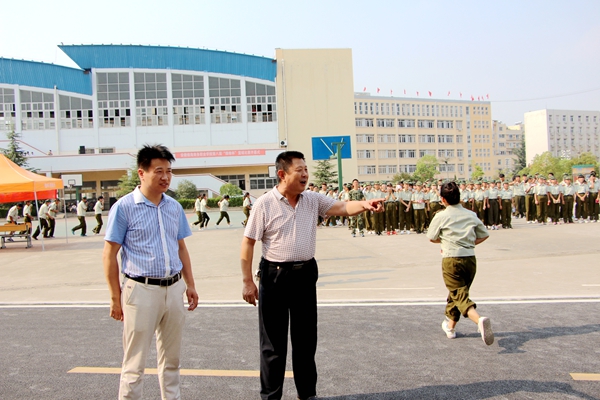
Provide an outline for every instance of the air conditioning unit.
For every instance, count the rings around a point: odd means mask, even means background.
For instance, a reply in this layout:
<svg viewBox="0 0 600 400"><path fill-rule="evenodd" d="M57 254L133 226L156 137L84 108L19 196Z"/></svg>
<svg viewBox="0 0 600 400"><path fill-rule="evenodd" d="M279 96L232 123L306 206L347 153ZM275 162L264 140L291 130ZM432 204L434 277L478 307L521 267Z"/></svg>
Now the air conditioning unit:
<svg viewBox="0 0 600 400"><path fill-rule="evenodd" d="M287 140L283 139L285 140L281 140L280 143L280 147L287 147Z"/></svg>

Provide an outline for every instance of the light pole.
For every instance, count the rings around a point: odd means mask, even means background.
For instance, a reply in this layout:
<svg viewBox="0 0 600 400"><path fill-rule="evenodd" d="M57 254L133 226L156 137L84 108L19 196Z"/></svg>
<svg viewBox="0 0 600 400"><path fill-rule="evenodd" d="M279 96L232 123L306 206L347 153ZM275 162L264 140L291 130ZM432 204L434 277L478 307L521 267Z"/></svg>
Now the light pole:
<svg viewBox="0 0 600 400"><path fill-rule="evenodd" d="M331 158L337 157L338 171L338 187L340 192L340 194L343 189L342 163L342 156L341 152L342 148L345 144L344 142L333 142L332 145L334 148L335 153L334 154Z"/></svg>

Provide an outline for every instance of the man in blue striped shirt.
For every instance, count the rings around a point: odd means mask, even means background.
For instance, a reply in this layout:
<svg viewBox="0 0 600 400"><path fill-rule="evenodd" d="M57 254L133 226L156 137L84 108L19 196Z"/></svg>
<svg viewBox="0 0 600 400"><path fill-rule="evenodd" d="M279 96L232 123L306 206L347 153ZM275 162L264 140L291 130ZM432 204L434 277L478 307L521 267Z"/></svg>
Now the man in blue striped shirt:
<svg viewBox="0 0 600 400"><path fill-rule="evenodd" d="M163 145L150 146L146 145L137 154L138 173L141 183L133 192L121 198L112 208L109 214L103 257L104 270L111 296L110 317L123 322L123 338L124 354L120 384L119 399L142 399L144 369L148 351L154 335L156 333L159 382L163 399L180 399L179 367L182 332L185 320L185 310L183 304L183 294L186 293L189 312L197 308L198 296L195 287L190 258L184 239L192 234L182 207L178 202L164 194L169 187L172 175L171 163L175 160L170 151ZM121 271L117 259L118 251L121 250ZM121 287L119 278L119 271L125 276Z"/></svg>

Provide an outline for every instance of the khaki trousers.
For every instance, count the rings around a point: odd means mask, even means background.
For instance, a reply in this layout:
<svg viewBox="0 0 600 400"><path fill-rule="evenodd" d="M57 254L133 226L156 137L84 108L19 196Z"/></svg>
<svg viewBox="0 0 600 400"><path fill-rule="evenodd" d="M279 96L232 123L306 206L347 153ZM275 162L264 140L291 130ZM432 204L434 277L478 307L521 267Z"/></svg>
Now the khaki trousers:
<svg viewBox="0 0 600 400"><path fill-rule="evenodd" d="M120 382L119 399L141 399L143 395L143 378L147 356L153 337L156 332L157 361L158 375L162 399L180 399L180 354L182 334L185 320L185 309L183 303L183 295L187 287L182 279L168 287L144 284L125 278L123 283L121 300L124 315L123 334L124 355Z"/></svg>
<svg viewBox="0 0 600 400"><path fill-rule="evenodd" d="M442 259L442 270L444 282L449 292L447 299L445 314L451 321L459 321L461 315L467 318L467 312L470 307L476 307L476 305L469 297L469 290L476 274L476 260L475 256L468 256L466 257L446 257Z"/></svg>

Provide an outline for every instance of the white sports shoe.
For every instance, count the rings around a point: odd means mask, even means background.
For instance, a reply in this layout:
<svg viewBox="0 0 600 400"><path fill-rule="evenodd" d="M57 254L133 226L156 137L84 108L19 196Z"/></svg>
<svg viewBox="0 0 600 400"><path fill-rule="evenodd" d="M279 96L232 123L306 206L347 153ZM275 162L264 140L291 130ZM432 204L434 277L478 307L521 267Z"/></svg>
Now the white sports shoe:
<svg viewBox="0 0 600 400"><path fill-rule="evenodd" d="M490 345L494 343L494 335L491 326L491 321L486 317L480 317L478 323L478 330L481 334L482 339L486 345Z"/></svg>
<svg viewBox="0 0 600 400"><path fill-rule="evenodd" d="M448 320L446 318L442 323L441 325L444 332L446 333L447 337L447 338L452 339L456 338L456 336L455 329L450 329L447 324L448 324Z"/></svg>

